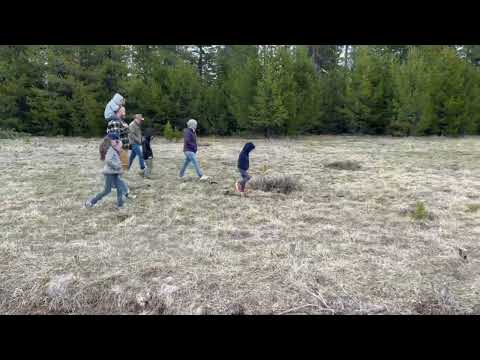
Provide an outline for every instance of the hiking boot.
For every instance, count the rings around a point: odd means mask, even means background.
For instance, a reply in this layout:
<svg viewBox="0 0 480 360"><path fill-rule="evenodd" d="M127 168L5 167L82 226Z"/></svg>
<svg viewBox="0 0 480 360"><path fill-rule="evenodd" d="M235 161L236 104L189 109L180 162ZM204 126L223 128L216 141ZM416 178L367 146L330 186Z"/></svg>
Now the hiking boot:
<svg viewBox="0 0 480 360"><path fill-rule="evenodd" d="M92 200L87 200L85 203L85 207L88 209L94 207L94 204L90 201Z"/></svg>
<svg viewBox="0 0 480 360"><path fill-rule="evenodd" d="M137 199L136 198L136 196L132 194L128 193L124 196L128 199L131 200Z"/></svg>
<svg viewBox="0 0 480 360"><path fill-rule="evenodd" d="M205 181L209 179L209 177L204 175L200 178L201 181Z"/></svg>
<svg viewBox="0 0 480 360"><path fill-rule="evenodd" d="M149 168L145 168L144 173L144 177L148 179L150 178L151 172Z"/></svg>

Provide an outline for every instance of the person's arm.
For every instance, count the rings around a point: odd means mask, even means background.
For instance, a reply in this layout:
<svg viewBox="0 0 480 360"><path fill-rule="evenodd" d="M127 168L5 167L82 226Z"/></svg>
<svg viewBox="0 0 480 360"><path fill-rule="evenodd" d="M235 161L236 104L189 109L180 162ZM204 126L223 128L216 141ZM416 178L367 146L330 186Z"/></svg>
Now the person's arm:
<svg viewBox="0 0 480 360"><path fill-rule="evenodd" d="M194 132L191 134L192 138L192 145L195 150L195 153L198 149L197 142L197 136L195 132Z"/></svg>
<svg viewBox="0 0 480 360"><path fill-rule="evenodd" d="M195 147L195 142L193 133L190 130L186 129L184 138L185 144L188 147Z"/></svg>

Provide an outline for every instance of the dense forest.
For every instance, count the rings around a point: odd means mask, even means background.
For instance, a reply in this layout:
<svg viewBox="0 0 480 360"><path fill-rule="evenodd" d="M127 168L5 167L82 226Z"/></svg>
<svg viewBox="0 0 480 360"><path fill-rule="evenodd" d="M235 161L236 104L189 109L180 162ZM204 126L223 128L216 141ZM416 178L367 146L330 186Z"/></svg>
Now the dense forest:
<svg viewBox="0 0 480 360"><path fill-rule="evenodd" d="M266 136L312 134L361 134L407 136L436 135L459 136L480 133L480 45L367 45L126 45L116 46L94 45L67 46L53 45L2 45L0 49L0 127L38 135L99 136L105 132L104 107L116 91L126 97L127 114L142 113L146 119L146 125L162 130L167 123L178 129L184 126L185 120L192 117L198 119L200 133L222 135L261 134Z"/></svg>

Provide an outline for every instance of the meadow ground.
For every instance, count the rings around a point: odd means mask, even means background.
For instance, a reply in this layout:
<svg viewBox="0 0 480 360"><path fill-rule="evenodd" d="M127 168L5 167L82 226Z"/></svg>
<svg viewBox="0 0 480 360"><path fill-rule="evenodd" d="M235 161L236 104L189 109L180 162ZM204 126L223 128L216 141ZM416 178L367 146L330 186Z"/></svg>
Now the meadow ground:
<svg viewBox="0 0 480 360"><path fill-rule="evenodd" d="M109 313L180 314L423 314L480 313L480 250L478 240L480 233L480 137L467 137L462 139L345 137L324 136L287 140L255 140L256 150L250 155L252 177L291 175L299 181L302 188L287 195L251 190L245 199L233 193L238 153L246 139L200 138L199 163L214 183L198 182L189 169L190 180L179 181L178 172L183 160L182 145L157 138L152 142L155 156L152 179L144 179L138 175L138 161L125 178L136 198L120 214L115 208L115 192L89 211L83 207L85 200L102 189L103 179L98 152L99 139L61 138L24 138L0 141L0 314L72 313L81 314ZM326 165L346 159L361 167L344 170Z"/></svg>

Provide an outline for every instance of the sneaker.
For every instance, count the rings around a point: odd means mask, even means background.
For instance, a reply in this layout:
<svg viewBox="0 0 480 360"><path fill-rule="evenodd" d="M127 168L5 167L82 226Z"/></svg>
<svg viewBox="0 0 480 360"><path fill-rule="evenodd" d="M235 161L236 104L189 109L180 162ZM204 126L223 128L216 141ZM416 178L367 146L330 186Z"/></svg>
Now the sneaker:
<svg viewBox="0 0 480 360"><path fill-rule="evenodd" d="M128 199L131 200L137 199L136 198L136 196L132 194L128 193L124 196Z"/></svg>
<svg viewBox="0 0 480 360"><path fill-rule="evenodd" d="M209 178L209 177L204 175L199 179L202 181L208 180Z"/></svg>
<svg viewBox="0 0 480 360"><path fill-rule="evenodd" d="M88 199L85 203L85 207L87 208L91 208L94 207L94 203L93 205L92 202L89 200Z"/></svg>
<svg viewBox="0 0 480 360"><path fill-rule="evenodd" d="M236 192L241 192L240 184L239 181L236 181L235 186Z"/></svg>

